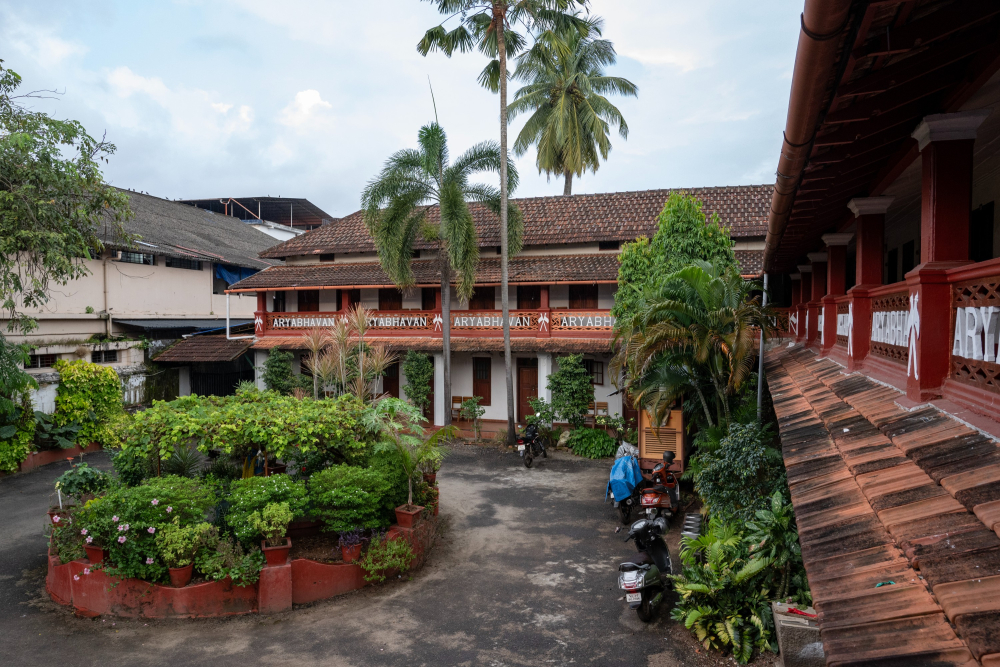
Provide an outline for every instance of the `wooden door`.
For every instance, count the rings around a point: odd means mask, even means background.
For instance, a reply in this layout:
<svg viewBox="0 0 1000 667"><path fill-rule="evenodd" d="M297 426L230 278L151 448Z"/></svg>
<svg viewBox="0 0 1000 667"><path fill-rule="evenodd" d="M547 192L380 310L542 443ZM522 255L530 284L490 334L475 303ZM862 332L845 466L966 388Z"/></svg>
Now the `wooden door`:
<svg viewBox="0 0 1000 667"><path fill-rule="evenodd" d="M379 307L379 311L391 311L402 310L402 294L400 290L396 288L380 288L378 293Z"/></svg>
<svg viewBox="0 0 1000 667"><path fill-rule="evenodd" d="M579 310L596 309L598 306L598 287L596 284L584 285L577 284L569 286L568 293L569 309L574 310Z"/></svg>
<svg viewBox="0 0 1000 667"><path fill-rule="evenodd" d="M399 372L400 368L398 361L386 367L385 373L383 377L383 393L387 394L395 398L400 398Z"/></svg>
<svg viewBox="0 0 1000 667"><path fill-rule="evenodd" d="M487 357L483 358L477 357L473 357L473 395L481 398L479 406L491 406L491 375L492 357Z"/></svg>
<svg viewBox="0 0 1000 667"><path fill-rule="evenodd" d="M528 367L520 365L517 369L517 419L519 423L524 423L527 415L534 414L528 400L537 398L538 392L538 370L537 366Z"/></svg>

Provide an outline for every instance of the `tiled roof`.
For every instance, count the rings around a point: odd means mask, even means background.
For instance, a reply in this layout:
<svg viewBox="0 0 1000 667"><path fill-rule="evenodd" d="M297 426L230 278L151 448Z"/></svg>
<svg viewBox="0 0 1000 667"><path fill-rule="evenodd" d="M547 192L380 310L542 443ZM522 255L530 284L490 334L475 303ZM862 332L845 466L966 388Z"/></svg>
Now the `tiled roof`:
<svg viewBox="0 0 1000 667"><path fill-rule="evenodd" d="M377 263L329 263L308 265L285 265L260 272L231 286L231 290L247 290L321 286L392 286L392 282ZM594 282L617 281L618 257L614 252L601 254L529 256L512 258L508 263L509 283ZM440 285L440 262L436 260L414 260L412 264L416 285ZM500 260L496 257L485 257L480 259L476 280L477 284L500 284Z"/></svg>
<svg viewBox="0 0 1000 667"><path fill-rule="evenodd" d="M189 205L131 191L122 191L127 194L134 218L123 225L127 232L136 236L138 242L133 249L142 252L197 259L259 269L280 264L280 261L260 259L263 253L277 243L276 239L233 217L212 213ZM105 238L110 245L119 246L110 238Z"/></svg>
<svg viewBox="0 0 1000 667"><path fill-rule="evenodd" d="M596 354L611 354L611 339L559 338L524 338L516 337L511 339L511 352L545 352L563 354L579 353ZM381 343L387 345L393 352L403 352L411 350L426 352L442 352L442 342L441 338L372 336L365 339L371 343ZM451 340L451 352L503 352L503 339L498 337L468 338L453 336ZM306 349L303 336L268 336L258 337L253 344L253 349L270 349L275 347L285 349Z"/></svg>
<svg viewBox="0 0 1000 667"><path fill-rule="evenodd" d="M1000 665L1000 452L995 441L935 408L925 407L909 412L895 404L902 394L858 374L846 375L840 366L799 349L768 352L768 378L778 419L783 453L800 535L802 554L812 591L828 665L917 664L954 665Z"/></svg>
<svg viewBox="0 0 1000 667"><path fill-rule="evenodd" d="M763 262L764 250L736 250L735 255L740 267L742 276L752 276L756 277L762 275L763 271Z"/></svg>
<svg viewBox="0 0 1000 667"><path fill-rule="evenodd" d="M225 362L235 360L250 348L252 343L251 339L229 340L224 336L214 335L203 335L180 340L155 356L153 360L157 362Z"/></svg>
<svg viewBox="0 0 1000 667"><path fill-rule="evenodd" d="M642 235L650 236L655 232L659 214L671 192L686 192L700 199L706 214L717 213L723 225L729 227L733 237L765 236L773 185L749 185L546 197L515 199L523 214L525 222L524 245L556 245L580 242L613 241L630 241ZM374 245L364 225L362 211L356 212L265 251L261 256L278 258L307 254L374 251ZM499 218L481 205L473 203L470 207L475 220L481 246L499 246ZM432 224L438 220L437 206L428 208L427 219ZM419 249L431 249L437 246L431 242L420 241L415 245Z"/></svg>

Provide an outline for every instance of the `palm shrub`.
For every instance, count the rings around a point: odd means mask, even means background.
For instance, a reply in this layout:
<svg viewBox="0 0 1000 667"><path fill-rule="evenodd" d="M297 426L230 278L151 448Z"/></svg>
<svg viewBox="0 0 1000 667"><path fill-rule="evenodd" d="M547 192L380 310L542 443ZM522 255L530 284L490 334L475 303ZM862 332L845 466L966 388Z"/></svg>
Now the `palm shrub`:
<svg viewBox="0 0 1000 667"><path fill-rule="evenodd" d="M707 649L731 651L735 660L742 665L749 662L755 650L769 650L774 625L769 603L772 597L767 570L772 561L767 557L750 556L748 546L730 525L714 518L709 521L708 532L695 540L683 538L681 556L683 566L681 574L672 576L679 598L671 614L673 619L683 623Z"/></svg>
<svg viewBox="0 0 1000 667"><path fill-rule="evenodd" d="M540 172L564 176L564 196L572 194L572 179L588 169L595 173L603 160L607 159L611 146L608 135L611 126L616 126L623 140L628 137L628 127L622 114L607 98L608 93L637 97L637 87L625 78L606 76L603 67L615 64L616 54L611 41L594 38L602 32L603 20L592 16L588 35L574 29L557 32L518 56L514 79L526 82L516 93L507 113L511 119L522 113L532 112L513 145L515 154L521 156L533 145L537 146L537 165Z"/></svg>
<svg viewBox="0 0 1000 667"><path fill-rule="evenodd" d="M751 545L751 553L768 559L775 571L776 587L776 598L782 600L789 596L794 575L801 574L803 569L801 553L793 507L786 498L783 490L779 489L770 497L770 507L756 510L754 519L746 524L748 532L747 538ZM799 577L799 588L804 577Z"/></svg>

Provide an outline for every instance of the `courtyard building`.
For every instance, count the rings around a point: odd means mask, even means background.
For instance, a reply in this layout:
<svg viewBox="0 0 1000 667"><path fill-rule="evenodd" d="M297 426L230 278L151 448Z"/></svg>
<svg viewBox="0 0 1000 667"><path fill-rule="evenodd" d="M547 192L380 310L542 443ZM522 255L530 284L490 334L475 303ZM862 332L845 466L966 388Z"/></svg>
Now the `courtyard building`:
<svg viewBox="0 0 1000 667"><path fill-rule="evenodd" d="M432 355L434 367L433 424L443 424L447 410L454 410L465 397L480 396L486 422L506 422L506 392L501 313L499 219L482 206L471 204L478 235L480 257L474 294L466 301L453 298L451 308L452 406L443 405L444 389L440 272L437 245L418 241L412 264L416 285L401 292L380 268L375 246L358 211L260 253L263 261L283 261L229 287L230 296L256 294L255 338L246 344L255 352L258 370L272 347L296 352L298 372L306 355L303 336L312 327L327 327L358 303L371 311L369 337L387 345L401 359L411 349ZM516 199L524 217L524 248L509 261L509 298L516 418L520 423L531 410L529 399L540 396L550 400L546 382L563 354L582 354L593 379L596 409L635 417L635 413L616 390L609 369L614 321L611 313L617 288L618 256L623 244L655 233L660 213L671 191L649 191ZM755 276L760 273L771 186L693 188L685 191L701 200L706 214L718 213L722 225L729 228L743 273ZM406 380L397 361L382 380L382 392L401 397L406 396ZM437 218L436 206L426 212L431 223Z"/></svg>

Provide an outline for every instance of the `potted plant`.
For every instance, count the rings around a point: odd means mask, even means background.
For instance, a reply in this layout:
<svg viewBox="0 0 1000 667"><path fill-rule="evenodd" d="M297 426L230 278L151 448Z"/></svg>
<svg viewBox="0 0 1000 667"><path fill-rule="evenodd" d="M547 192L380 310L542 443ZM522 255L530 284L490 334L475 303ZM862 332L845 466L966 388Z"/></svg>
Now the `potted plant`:
<svg viewBox="0 0 1000 667"><path fill-rule="evenodd" d="M287 502L267 504L262 511L254 511L249 518L250 525L264 537L261 546L268 566L284 565L287 561L291 546L291 540L286 536L288 525L292 521L293 515Z"/></svg>
<svg viewBox="0 0 1000 667"><path fill-rule="evenodd" d="M424 481L431 485L436 484L436 473L440 468L444 453L442 448L438 447L431 447L425 451L418 464L423 476Z"/></svg>
<svg viewBox="0 0 1000 667"><path fill-rule="evenodd" d="M111 477L106 473L96 468L92 468L85 462L74 465L57 479L55 487L60 497L64 494L72 498L79 504L84 500L95 496L110 485Z"/></svg>
<svg viewBox="0 0 1000 667"><path fill-rule="evenodd" d="M156 542L159 553L168 569L171 585L178 588L186 586L191 580L193 573L194 558L201 544L202 535L210 528L210 524L204 523L184 527L180 526L179 519L175 518L173 522L161 528L156 534Z"/></svg>
<svg viewBox="0 0 1000 667"><path fill-rule="evenodd" d="M339 540L339 545L341 549L342 557L345 564L349 564L354 562L360 558L362 543L362 531L359 529L341 533Z"/></svg>

